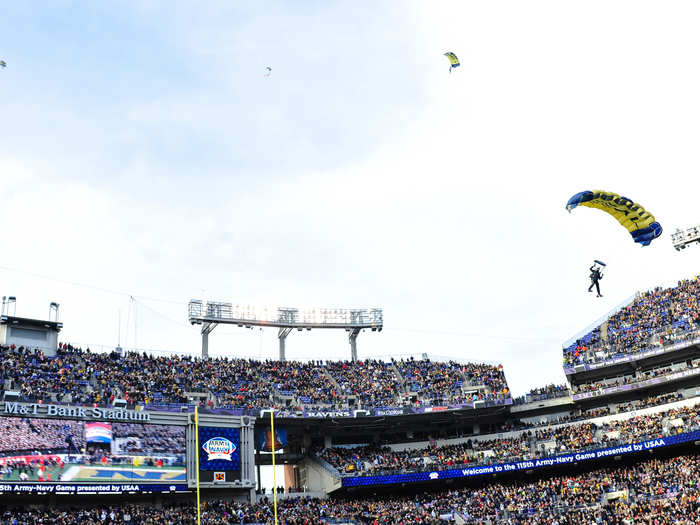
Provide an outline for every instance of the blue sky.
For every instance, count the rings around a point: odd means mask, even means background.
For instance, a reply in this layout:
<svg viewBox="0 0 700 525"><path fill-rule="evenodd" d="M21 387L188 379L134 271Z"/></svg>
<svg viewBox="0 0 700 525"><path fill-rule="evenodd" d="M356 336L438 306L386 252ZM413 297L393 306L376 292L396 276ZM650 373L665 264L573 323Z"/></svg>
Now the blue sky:
<svg viewBox="0 0 700 525"><path fill-rule="evenodd" d="M0 22L0 56L9 65L0 72L0 174L6 253L0 265L0 293L18 296L18 315L42 317L53 299L61 303L65 340L108 346L116 344L118 311L122 311L121 344L151 349L198 352L198 331L186 324L186 303L191 297L290 306L384 307L387 328L380 334L362 334L359 343L361 356L426 352L465 359L502 361L515 392L561 379L560 343L638 290L698 274L698 251L674 252L669 232L700 223L693 196L697 193L700 73L690 65L697 62L699 9L694 3L594 2L581 5L551 1L486 3L370 2L52 2L7 4ZM652 211L667 230L650 248L639 248L613 220L588 208L565 213L565 201L577 191L599 188L626 194ZM276 356L276 334L217 328L209 343L216 354ZM343 333L291 335L287 345L290 357L345 358L350 353ZM588 265L594 257L610 262L600 301L586 293ZM456 51L463 65L451 75L443 51ZM137 297L136 322L127 295Z"/></svg>

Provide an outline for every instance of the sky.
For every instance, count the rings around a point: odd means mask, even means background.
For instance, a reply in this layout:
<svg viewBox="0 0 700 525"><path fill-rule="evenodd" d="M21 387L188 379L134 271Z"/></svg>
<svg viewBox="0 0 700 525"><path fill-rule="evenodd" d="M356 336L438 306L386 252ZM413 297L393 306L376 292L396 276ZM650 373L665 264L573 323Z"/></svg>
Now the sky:
<svg viewBox="0 0 700 525"><path fill-rule="evenodd" d="M88 2L48 1L7 3L0 24L0 114L0 190L4 239L0 270L0 294L17 296L17 316L46 318L50 301L60 302L61 340L105 351L117 345L160 353L200 353L200 331L186 322L189 299L300 307L383 307L385 330L358 336L359 358L429 354L445 358L502 363L514 394L563 379L561 344L637 292L699 274L700 245L676 253L669 233L700 223L697 207L700 129L699 6L696 2L594 1L583 3L554 1L448 2L333 1ZM586 208L565 212L567 198L589 188L625 194L651 211L666 231L648 247L640 247L609 215ZM234 357L276 358L277 332L218 326L209 338L210 354ZM291 359L347 359L351 355L345 331L291 333L286 352ZM592 259L608 262L600 299L586 292ZM450 74L445 51L456 52L462 65Z"/></svg>

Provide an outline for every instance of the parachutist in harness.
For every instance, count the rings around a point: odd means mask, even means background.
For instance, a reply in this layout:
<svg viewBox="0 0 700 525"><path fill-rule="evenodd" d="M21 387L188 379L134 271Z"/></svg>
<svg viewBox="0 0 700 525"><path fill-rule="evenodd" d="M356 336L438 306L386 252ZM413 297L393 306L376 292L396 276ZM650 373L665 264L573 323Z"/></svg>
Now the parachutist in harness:
<svg viewBox="0 0 700 525"><path fill-rule="evenodd" d="M599 282L603 277L601 270L595 263L594 265L590 267L590 274L591 284L588 289L588 292L592 292L593 287L595 286L597 293L597 297L602 297L600 290Z"/></svg>

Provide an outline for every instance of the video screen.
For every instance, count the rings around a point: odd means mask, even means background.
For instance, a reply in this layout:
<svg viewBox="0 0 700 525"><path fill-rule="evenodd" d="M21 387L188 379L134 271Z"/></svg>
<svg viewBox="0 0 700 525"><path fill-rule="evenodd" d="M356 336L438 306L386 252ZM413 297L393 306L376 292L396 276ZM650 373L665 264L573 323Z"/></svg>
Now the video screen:
<svg viewBox="0 0 700 525"><path fill-rule="evenodd" d="M224 427L199 427L199 471L200 482L229 482L240 480L241 468L240 433L240 429Z"/></svg>
<svg viewBox="0 0 700 525"><path fill-rule="evenodd" d="M186 455L185 426L103 422L11 417L0 417L0 481L27 482L75 482L114 483L127 482L186 483L185 459Z"/></svg>

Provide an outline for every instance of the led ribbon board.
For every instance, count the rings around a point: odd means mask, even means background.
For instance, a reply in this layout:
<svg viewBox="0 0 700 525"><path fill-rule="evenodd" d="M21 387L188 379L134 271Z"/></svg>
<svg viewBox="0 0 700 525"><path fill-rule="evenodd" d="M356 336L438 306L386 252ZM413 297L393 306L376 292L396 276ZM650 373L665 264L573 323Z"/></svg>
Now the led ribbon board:
<svg viewBox="0 0 700 525"><path fill-rule="evenodd" d="M468 467L457 469L379 476L366 476L344 477L342 481L342 487L349 487L379 485L386 485L398 483L417 482L471 477L475 476L534 469L559 465L563 465L609 457L624 455L637 452L695 441L700 439L700 430L666 437L612 447L596 449L525 461Z"/></svg>

